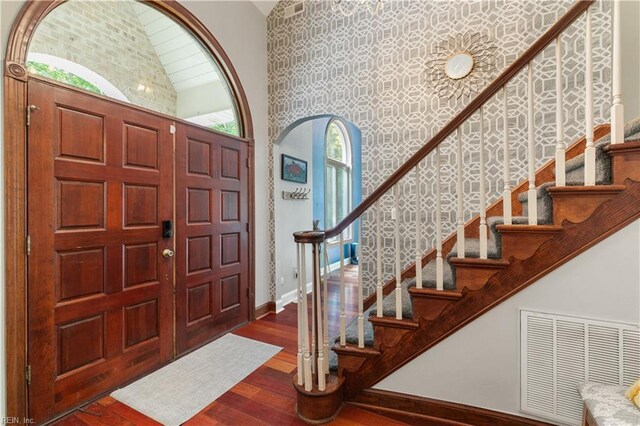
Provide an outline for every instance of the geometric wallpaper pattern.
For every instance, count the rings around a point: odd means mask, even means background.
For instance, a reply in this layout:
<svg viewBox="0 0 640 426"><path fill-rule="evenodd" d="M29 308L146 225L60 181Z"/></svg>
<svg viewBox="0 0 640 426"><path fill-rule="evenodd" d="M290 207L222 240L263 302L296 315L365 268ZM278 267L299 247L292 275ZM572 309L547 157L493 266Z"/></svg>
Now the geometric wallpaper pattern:
<svg viewBox="0 0 640 426"><path fill-rule="evenodd" d="M331 10L330 1L306 1L304 14L284 20L284 8L292 4L292 0L281 0L268 17L268 73L270 164L271 295L275 298L275 247L273 143L285 129L297 120L321 114L334 114L353 122L362 131L363 199L369 194L469 102L469 98L453 99L439 98L428 83L426 65L435 46L450 36L470 31L486 36L496 45L496 70L492 78L509 65L566 12L574 0L468 0L446 1L416 0L385 1L383 11L375 17L365 10L347 17ZM414 228L417 212L423 224L422 252L435 245L435 151L422 162L422 187L416 192L412 172L400 182L401 205L400 214L403 266L410 264L415 258ZM566 144L584 135L584 16L579 18L562 36ZM555 149L555 42L534 60L536 160L537 167L554 157ZM610 48L611 44L610 2L598 1L592 6L595 125L609 121L611 68ZM512 186L527 177L527 106L525 69L508 84L510 167ZM503 189L502 142L503 136L502 97L501 92L485 106L486 182L488 203L495 201ZM463 152L465 221L479 212L479 172L478 117L477 113L462 126ZM443 237L454 231L456 222L456 153L454 136L441 144ZM375 291L375 233L374 212L364 214L361 263L365 296ZM392 193L383 198L383 271L385 281L394 275L394 223L391 219ZM416 195L420 198L420 207L416 213Z"/></svg>

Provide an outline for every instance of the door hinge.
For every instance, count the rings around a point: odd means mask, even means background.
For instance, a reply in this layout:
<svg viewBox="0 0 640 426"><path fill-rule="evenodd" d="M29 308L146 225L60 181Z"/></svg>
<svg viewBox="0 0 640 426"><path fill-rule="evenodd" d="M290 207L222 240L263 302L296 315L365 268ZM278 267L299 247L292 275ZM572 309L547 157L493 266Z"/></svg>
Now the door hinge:
<svg viewBox="0 0 640 426"><path fill-rule="evenodd" d="M34 105L30 105L26 107L26 126L30 126L31 120L31 112L34 111L39 110L39 107L38 107Z"/></svg>
<svg viewBox="0 0 640 426"><path fill-rule="evenodd" d="M27 235L26 238L26 252L27 256L29 256L31 252L31 239L30 235Z"/></svg>
<svg viewBox="0 0 640 426"><path fill-rule="evenodd" d="M26 384L29 385L31 384L31 367L30 365L26 365L25 374Z"/></svg>
<svg viewBox="0 0 640 426"><path fill-rule="evenodd" d="M246 158L246 167L248 168L252 167L250 165L250 159L248 158Z"/></svg>
<svg viewBox="0 0 640 426"><path fill-rule="evenodd" d="M250 224L248 223L246 223L246 232L250 232Z"/></svg>
<svg viewBox="0 0 640 426"><path fill-rule="evenodd" d="M169 130L171 134L175 134L176 132L176 126L174 125L170 125L170 126Z"/></svg>

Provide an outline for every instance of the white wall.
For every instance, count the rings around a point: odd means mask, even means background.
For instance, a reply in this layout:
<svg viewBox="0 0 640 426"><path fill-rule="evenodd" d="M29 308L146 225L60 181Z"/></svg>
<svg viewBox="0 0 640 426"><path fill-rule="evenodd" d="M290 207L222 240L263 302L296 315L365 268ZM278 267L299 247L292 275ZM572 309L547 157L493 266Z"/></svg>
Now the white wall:
<svg viewBox="0 0 640 426"><path fill-rule="evenodd" d="M575 258L466 326L377 384L375 388L439 399L525 416L519 412L520 378L519 352L519 309L523 308L537 311L612 321L640 324L640 219Z"/></svg>
<svg viewBox="0 0 640 426"><path fill-rule="evenodd" d="M640 80L638 77L640 73L640 2L636 0L627 0L621 2L621 11L622 17L621 21L622 31L623 77L622 81L623 85L623 100L625 108L625 122L640 116Z"/></svg>
<svg viewBox="0 0 640 426"><path fill-rule="evenodd" d="M259 306L269 301L268 226L267 196L269 191L268 185L267 112L267 76L266 21L264 16L250 1L192 1L182 2L211 32L221 44L230 58L237 72L247 95L252 115L255 135L256 181L255 195L256 207L256 257L255 261L256 281L256 305ZM0 418L5 417L5 399L4 300L5 289L4 266L4 257L0 256L0 302L2 318L0 324L0 333L2 347L0 347ZM8 35L12 24L24 2L1 0L0 5L0 49L3 60L5 55ZM0 188L0 251L4 252L4 183ZM0 148L0 177L4 174L2 157L3 152ZM0 145L4 145L2 139L3 132L0 132Z"/></svg>
<svg viewBox="0 0 640 426"><path fill-rule="evenodd" d="M287 296L294 292L297 286L294 271L296 264L296 246L293 241L293 232L312 229L313 215L313 194L309 194L309 199L300 201L284 200L281 195L283 191L292 191L299 187L309 189L313 187L312 165L313 119L303 123L295 128L284 138L280 144L274 146L275 180L275 224L276 228L275 241L277 255L276 260L276 307L279 309L290 300ZM308 174L307 184L301 184L285 181L280 178L281 162L281 154L285 154L304 160L308 162ZM311 282L312 260L309 245L305 245L307 252L307 281Z"/></svg>

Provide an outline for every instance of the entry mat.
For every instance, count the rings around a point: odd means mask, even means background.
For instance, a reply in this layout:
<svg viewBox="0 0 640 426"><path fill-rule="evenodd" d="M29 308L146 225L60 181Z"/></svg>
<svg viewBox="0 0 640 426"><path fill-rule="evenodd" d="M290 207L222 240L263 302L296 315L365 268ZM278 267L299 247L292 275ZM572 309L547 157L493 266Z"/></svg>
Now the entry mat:
<svg viewBox="0 0 640 426"><path fill-rule="evenodd" d="M117 390L111 394L112 397L166 426L177 426L187 421L279 352L283 348L232 334L228 334L123 388Z"/></svg>

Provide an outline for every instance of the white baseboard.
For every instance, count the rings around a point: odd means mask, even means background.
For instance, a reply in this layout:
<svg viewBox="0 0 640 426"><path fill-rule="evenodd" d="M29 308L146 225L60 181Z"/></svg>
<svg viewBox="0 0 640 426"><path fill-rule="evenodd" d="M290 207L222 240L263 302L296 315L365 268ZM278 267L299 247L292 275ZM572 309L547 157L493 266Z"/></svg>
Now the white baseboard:
<svg viewBox="0 0 640 426"><path fill-rule="evenodd" d="M283 311L285 306L290 303L295 301L297 298L297 290L293 290L289 292L284 294L280 298L276 300L276 313L279 313ZM313 284L311 281L307 285L307 294L311 293Z"/></svg>
<svg viewBox="0 0 640 426"><path fill-rule="evenodd" d="M294 302L297 298L297 290L293 290L289 292L284 294L280 298L276 300L276 313L282 312L287 304ZM340 268L340 261L334 263L329 265L329 271L332 272ZM313 286L313 282L308 282L306 287L307 294L311 293ZM350 264L350 259L345 259L343 264L346 265ZM320 275L324 277L324 274Z"/></svg>

